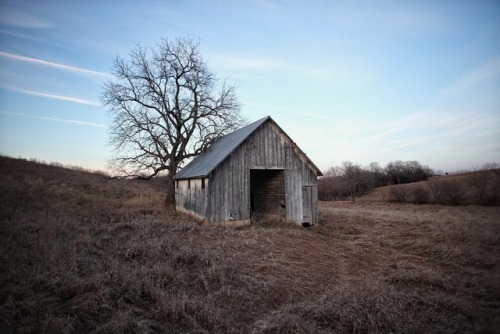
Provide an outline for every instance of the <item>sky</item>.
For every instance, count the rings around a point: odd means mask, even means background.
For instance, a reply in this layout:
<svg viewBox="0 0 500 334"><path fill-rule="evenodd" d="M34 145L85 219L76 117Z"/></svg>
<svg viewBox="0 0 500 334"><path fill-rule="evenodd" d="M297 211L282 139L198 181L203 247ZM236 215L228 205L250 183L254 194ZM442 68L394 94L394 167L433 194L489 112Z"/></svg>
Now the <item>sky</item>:
<svg viewBox="0 0 500 334"><path fill-rule="evenodd" d="M295 1L291 0L203 1L38 1L0 1L0 154L105 170L113 149L108 144L109 114L99 99L105 81L112 80L113 59L118 55L125 57L136 44L152 48L159 39L185 37L200 41L201 53L216 76L236 86L243 116L252 122L269 114L322 171L349 161L365 166L376 161L383 167L389 162L415 160L436 170L453 171L473 168L488 162L500 162L500 1Z"/></svg>

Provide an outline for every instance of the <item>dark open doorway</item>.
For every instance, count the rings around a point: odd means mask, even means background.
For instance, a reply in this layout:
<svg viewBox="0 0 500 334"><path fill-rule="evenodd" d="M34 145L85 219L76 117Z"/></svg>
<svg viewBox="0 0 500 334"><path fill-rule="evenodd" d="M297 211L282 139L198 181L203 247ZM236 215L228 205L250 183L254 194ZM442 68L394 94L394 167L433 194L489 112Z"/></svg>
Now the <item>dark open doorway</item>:
<svg viewBox="0 0 500 334"><path fill-rule="evenodd" d="M286 218L285 207L285 175L284 170L276 170L250 169L250 198L251 216L260 215L271 215L280 218Z"/></svg>

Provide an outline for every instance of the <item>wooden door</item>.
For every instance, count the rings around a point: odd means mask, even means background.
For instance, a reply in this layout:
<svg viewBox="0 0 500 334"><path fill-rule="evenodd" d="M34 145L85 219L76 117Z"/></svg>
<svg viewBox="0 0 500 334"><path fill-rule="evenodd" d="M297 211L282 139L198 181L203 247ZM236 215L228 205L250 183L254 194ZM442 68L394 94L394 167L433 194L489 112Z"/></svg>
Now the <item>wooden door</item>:
<svg viewBox="0 0 500 334"><path fill-rule="evenodd" d="M309 225L315 224L316 220L316 216L317 188L315 185L307 185L303 187L303 225L311 224Z"/></svg>

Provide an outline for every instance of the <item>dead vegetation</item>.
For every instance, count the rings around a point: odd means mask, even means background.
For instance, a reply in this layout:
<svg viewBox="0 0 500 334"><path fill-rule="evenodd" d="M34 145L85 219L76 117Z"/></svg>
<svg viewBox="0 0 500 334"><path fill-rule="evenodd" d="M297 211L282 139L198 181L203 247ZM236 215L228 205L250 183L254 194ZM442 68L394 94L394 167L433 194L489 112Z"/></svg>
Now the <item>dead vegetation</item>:
<svg viewBox="0 0 500 334"><path fill-rule="evenodd" d="M413 332L497 332L500 327L500 212L498 207L458 207L377 203L321 203L321 225L311 228L302 228L280 222L273 224L262 222L249 227L228 228L200 225L182 216L169 216L163 209L162 185L149 182L105 179L101 176L2 157L0 164L0 332L83 333L237 332L246 333Z"/></svg>
<svg viewBox="0 0 500 334"><path fill-rule="evenodd" d="M430 204L449 205L455 206L464 205L500 206L500 169L483 169L460 174L437 176L430 178L429 180L406 184L400 184L381 187L373 189L366 195L358 199L363 202L384 201L395 203Z"/></svg>

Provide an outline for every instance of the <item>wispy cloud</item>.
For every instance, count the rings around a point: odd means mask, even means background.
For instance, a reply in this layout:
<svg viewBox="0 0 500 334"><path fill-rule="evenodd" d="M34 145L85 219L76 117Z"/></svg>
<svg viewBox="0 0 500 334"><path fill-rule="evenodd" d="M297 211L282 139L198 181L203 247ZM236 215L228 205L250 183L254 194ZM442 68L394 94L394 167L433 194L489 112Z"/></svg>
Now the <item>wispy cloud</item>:
<svg viewBox="0 0 500 334"><path fill-rule="evenodd" d="M323 68L315 68L299 65L289 62L275 60L271 58L255 57L221 56L223 55L213 55L209 58L210 64L221 70L236 71L249 71L272 72L278 71L282 72L295 73L305 78L316 80L325 80L331 77L331 72Z"/></svg>
<svg viewBox="0 0 500 334"><path fill-rule="evenodd" d="M89 100L73 97L51 94L40 92L29 90L17 88L4 85L0 85L0 87L6 89L17 92L29 95L34 96L51 99L71 102L81 104L93 106L101 106L101 104L97 102Z"/></svg>
<svg viewBox="0 0 500 334"><path fill-rule="evenodd" d="M62 119L49 117L39 116L41 117L34 117L42 120L53 121L57 122L68 123L76 125L85 126L95 127L104 128L105 126L106 125L91 122L79 121L80 120Z"/></svg>
<svg viewBox="0 0 500 334"><path fill-rule="evenodd" d="M380 10L379 15L377 18L390 29L395 32L407 34L435 34L433 35L447 33L451 30L450 23L446 14L440 11L438 8L430 6L425 7L421 6L410 7L402 6L403 7Z"/></svg>
<svg viewBox="0 0 500 334"><path fill-rule="evenodd" d="M243 101L243 104L246 108L247 106L249 107L264 110L267 112L283 112L287 111L287 109L283 107L278 106L259 102L251 101L246 100L248 101Z"/></svg>
<svg viewBox="0 0 500 334"><path fill-rule="evenodd" d="M421 113L415 113L403 118L387 123L378 124L378 128L382 129L381 130L372 135L367 136L364 140L366 143L370 143L372 144L385 141L389 138L402 133L406 132L411 126L416 124L421 117ZM368 127L373 129L373 124Z"/></svg>
<svg viewBox="0 0 500 334"><path fill-rule="evenodd" d="M28 28L41 29L50 28L54 25L50 21L46 20L46 19L31 15L6 6L2 6L2 15L0 15L0 24L18 28Z"/></svg>
<svg viewBox="0 0 500 334"><path fill-rule="evenodd" d="M355 3L347 2L339 7L336 14L338 18L343 24L344 28L349 29L355 27L369 33L383 33L402 37L426 35L440 35L449 33L451 30L451 23L446 12L442 12L437 6L431 5L423 6L411 4L403 4L395 3L390 6L381 6L378 2L368 3L363 6Z"/></svg>
<svg viewBox="0 0 500 334"><path fill-rule="evenodd" d="M28 57L11 53L0 51L0 57L9 59L33 64L48 67L55 68L63 71L72 72L84 75L97 77L108 78L114 77L110 74L106 73L73 66L51 62L46 60L35 58Z"/></svg>
<svg viewBox="0 0 500 334"><path fill-rule="evenodd" d="M443 110L433 110L429 109L420 111L413 114L408 117L397 120L388 127L384 126L385 130L365 138L361 141L368 145L383 145L384 149L380 151L392 151L404 148L417 147L423 147L448 146L452 143L461 140L466 141L469 147L472 143L479 140L479 135L484 134L492 135L499 134L497 130L492 131L499 122L498 116L493 112L487 109L468 110L455 110L451 111Z"/></svg>
<svg viewBox="0 0 500 334"><path fill-rule="evenodd" d="M63 119L44 116L38 116L21 113L9 112L0 112L0 113L8 115L18 116L22 117L26 117L48 121L58 122L65 123L82 126L94 127L101 128L105 128L105 125L97 123L68 119Z"/></svg>
<svg viewBox="0 0 500 334"><path fill-rule="evenodd" d="M209 58L211 64L221 69L230 70L272 70L285 68L286 66L284 63L270 59L254 57L222 56L224 55L213 55Z"/></svg>
<svg viewBox="0 0 500 334"><path fill-rule="evenodd" d="M462 92L483 82L491 79L500 77L500 58L496 58L480 66L476 69L465 75L457 81L453 83L442 91L441 94L446 95L450 94L454 94Z"/></svg>
<svg viewBox="0 0 500 334"><path fill-rule="evenodd" d="M367 163L371 160L384 164L389 161L397 159L429 159L421 162L435 164L438 168L445 159L452 159L445 155L459 147L460 156L468 152L475 154L479 152L497 152L500 147L500 120L496 107L479 107L474 109L467 108L459 109L439 109L429 108L420 110L388 120L383 118L370 120L362 119L357 119L353 116L331 115L335 119L329 120L327 114L305 112L305 111L296 112L297 117L291 118L289 122L283 121L292 136L301 147L307 151L322 168L327 168L331 165L346 160ZM307 122L303 116L308 117Z"/></svg>
<svg viewBox="0 0 500 334"><path fill-rule="evenodd" d="M331 121L335 121L336 119L336 118L331 116L318 113L303 111L297 113L308 117L312 117Z"/></svg>
<svg viewBox="0 0 500 334"><path fill-rule="evenodd" d="M275 2L267 0L255 0L254 3L259 6L260 6L261 9L266 10L278 10L282 7Z"/></svg>

